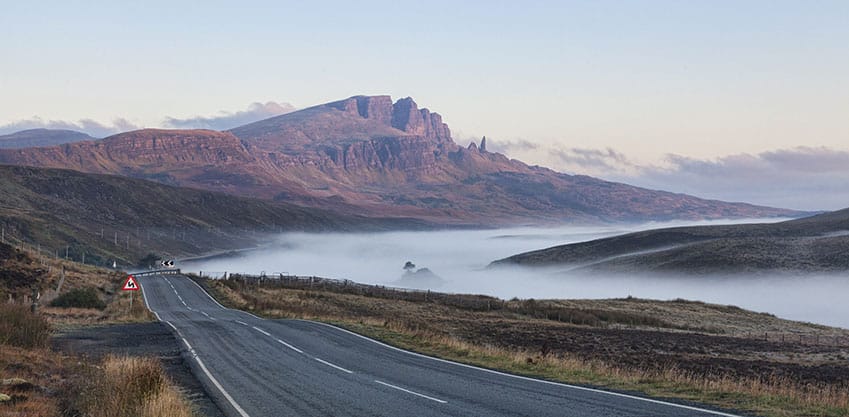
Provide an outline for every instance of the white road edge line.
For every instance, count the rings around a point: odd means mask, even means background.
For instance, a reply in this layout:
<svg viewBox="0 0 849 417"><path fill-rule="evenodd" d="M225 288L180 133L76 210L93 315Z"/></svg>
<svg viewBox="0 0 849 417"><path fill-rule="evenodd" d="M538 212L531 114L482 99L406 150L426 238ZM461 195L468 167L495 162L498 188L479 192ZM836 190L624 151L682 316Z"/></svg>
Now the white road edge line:
<svg viewBox="0 0 849 417"><path fill-rule="evenodd" d="M414 356L462 367L468 368L503 376L529 381L558 386L579 390L624 398L683 409L701 412L714 415L726 417L743 417L739 415L732 414L690 406L626 394L586 387L550 381L506 373L434 357L429 356L401 349L353 332L330 324L314 321L298 319L292 319L295 320L318 324L344 332L390 349Z"/></svg>
<svg viewBox="0 0 849 417"><path fill-rule="evenodd" d="M336 369L349 374L353 374L354 372L326 361L316 357L314 357L315 360L321 363Z"/></svg>
<svg viewBox="0 0 849 417"><path fill-rule="evenodd" d="M284 341L279 339L276 339L279 343L299 353L302 353L303 355L303 351Z"/></svg>
<svg viewBox="0 0 849 417"><path fill-rule="evenodd" d="M267 336L271 336L271 334L266 331L259 328L255 326L252 326L253 329Z"/></svg>
<svg viewBox="0 0 849 417"><path fill-rule="evenodd" d="M192 353L194 358L204 373L214 385L241 417L251 417L233 398L223 387L213 375L209 371L201 359L194 351L184 337L180 336L183 341ZM140 282L138 286L142 287L142 292L144 301L147 308L152 311L149 307L145 292ZM179 336L180 332L173 324L166 320L166 323L172 328ZM159 321L162 321L158 314L154 313Z"/></svg>
<svg viewBox="0 0 849 417"><path fill-rule="evenodd" d="M377 380L375 380L376 383L398 390L417 396L430 400L440 403L445 404L448 402L446 401L432 397L419 393L390 384Z"/></svg>
<svg viewBox="0 0 849 417"><path fill-rule="evenodd" d="M242 417L250 417L238 404L229 393L225 390L214 376L208 370L203 362L199 357L195 356L195 359L205 374L216 387L223 395L225 398Z"/></svg>

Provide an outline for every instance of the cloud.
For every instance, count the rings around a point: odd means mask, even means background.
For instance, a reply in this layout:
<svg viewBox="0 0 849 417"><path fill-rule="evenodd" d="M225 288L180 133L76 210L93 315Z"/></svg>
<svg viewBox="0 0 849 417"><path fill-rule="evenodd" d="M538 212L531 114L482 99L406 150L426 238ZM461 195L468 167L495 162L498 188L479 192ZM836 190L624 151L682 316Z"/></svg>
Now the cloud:
<svg viewBox="0 0 849 417"><path fill-rule="evenodd" d="M101 138L121 132L138 129L140 127L123 118L117 118L112 120L111 124L106 124L90 119L82 119L77 121L45 120L37 116L29 119L12 122L8 124L0 126L0 134L7 134L29 129L45 128L50 129L62 129L80 131L97 138Z"/></svg>
<svg viewBox="0 0 849 417"><path fill-rule="evenodd" d="M523 140L505 141L491 140L491 148L514 158L548 167L566 173L589 175L648 188L689 194L701 197L729 201L740 201L763 205L808 210L831 210L849 207L849 151L822 147L800 147L772 150L754 154L742 153L709 159L673 154L666 155L655 164L641 164L630 159L624 154L612 148L593 149L535 143Z"/></svg>
<svg viewBox="0 0 849 417"><path fill-rule="evenodd" d="M294 111L296 109L290 104L270 101L265 103L261 103L257 102L250 104L246 110L234 112L221 111L218 115L212 116L199 116L183 119L171 117L166 117L164 121L164 127L187 129L194 129L198 128L218 130L225 130L260 120Z"/></svg>
<svg viewBox="0 0 849 417"><path fill-rule="evenodd" d="M238 126L271 117L291 112L296 109L290 104L270 101L265 103L256 102L249 105L246 110L233 112L221 111L215 116L198 116L184 119L171 117L165 117L163 121L156 126L147 126L165 128L226 130ZM133 123L124 118L115 118L109 123L102 123L92 119L81 119L77 121L45 120L37 115L29 119L16 121L0 126L0 135L14 133L23 130L40 128L73 130L83 132L97 138L103 138L118 133L140 129L144 127Z"/></svg>
<svg viewBox="0 0 849 417"><path fill-rule="evenodd" d="M501 153L508 155L514 152L526 151L539 149L542 146L536 143L521 139L511 140L513 141L495 140L493 141L490 137L487 140L487 148L491 151Z"/></svg>
<svg viewBox="0 0 849 417"><path fill-rule="evenodd" d="M602 150L597 149L577 148L562 149L550 148L548 152L567 166L572 167L577 167L596 170L616 171L636 167L628 159L625 155L610 148L606 148Z"/></svg>
<svg viewBox="0 0 849 417"><path fill-rule="evenodd" d="M687 193L705 197L736 201L743 201L766 205L811 210L829 210L849 207L849 151L820 147L798 147L751 154L736 154L714 159L700 159L671 154L665 157L665 166L642 167L635 173L613 175L613 179L647 187Z"/></svg>

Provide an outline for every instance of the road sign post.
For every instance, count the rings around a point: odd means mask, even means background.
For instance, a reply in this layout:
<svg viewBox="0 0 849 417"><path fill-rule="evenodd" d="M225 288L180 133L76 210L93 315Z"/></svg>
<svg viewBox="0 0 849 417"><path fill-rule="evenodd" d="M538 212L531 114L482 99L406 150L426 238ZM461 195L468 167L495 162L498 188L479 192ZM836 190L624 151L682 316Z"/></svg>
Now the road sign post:
<svg viewBox="0 0 849 417"><path fill-rule="evenodd" d="M123 291L130 291L130 301L129 312L132 313L133 297L133 293L139 290L139 286L135 279L134 275L128 275L128 276L122 288Z"/></svg>

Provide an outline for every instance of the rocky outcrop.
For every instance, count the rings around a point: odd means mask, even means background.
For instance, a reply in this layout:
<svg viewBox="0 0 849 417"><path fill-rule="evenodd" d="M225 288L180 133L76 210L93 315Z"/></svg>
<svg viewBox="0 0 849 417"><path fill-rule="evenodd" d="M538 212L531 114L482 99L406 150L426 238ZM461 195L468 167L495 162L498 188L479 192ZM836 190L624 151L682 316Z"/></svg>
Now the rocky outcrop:
<svg viewBox="0 0 849 417"><path fill-rule="evenodd" d="M427 137L435 140L441 142L451 141L450 131L447 124L443 123L441 116L437 113L432 113L427 109L418 109L417 105L412 98L409 97L396 101L393 107L392 126L409 134Z"/></svg>

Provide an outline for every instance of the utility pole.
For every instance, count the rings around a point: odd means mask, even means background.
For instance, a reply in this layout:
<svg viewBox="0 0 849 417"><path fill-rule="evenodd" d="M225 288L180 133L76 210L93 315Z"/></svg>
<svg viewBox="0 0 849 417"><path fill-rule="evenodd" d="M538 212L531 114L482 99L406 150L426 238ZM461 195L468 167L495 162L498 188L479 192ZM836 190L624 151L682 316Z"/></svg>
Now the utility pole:
<svg viewBox="0 0 849 417"><path fill-rule="evenodd" d="M82 264L85 264L85 252L83 252L82 255Z"/></svg>

